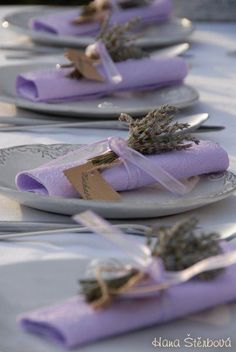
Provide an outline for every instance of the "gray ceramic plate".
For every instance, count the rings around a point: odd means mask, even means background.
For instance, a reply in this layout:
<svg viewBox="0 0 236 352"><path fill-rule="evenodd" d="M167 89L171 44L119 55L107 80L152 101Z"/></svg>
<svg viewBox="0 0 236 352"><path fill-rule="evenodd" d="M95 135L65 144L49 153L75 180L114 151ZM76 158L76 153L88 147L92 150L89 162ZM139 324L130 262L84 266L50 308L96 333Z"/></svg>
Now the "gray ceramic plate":
<svg viewBox="0 0 236 352"><path fill-rule="evenodd" d="M200 181L192 192L180 198L155 186L144 187L136 190L121 193L122 200L118 202L87 201L80 199L69 199L67 198L43 196L28 192L21 192L15 189L15 176L18 172L36 167L40 165L67 153L69 151L79 147L74 145L57 145L31 145L14 147L0 150L0 193L14 199L27 206L49 212L71 215L90 209L104 217L112 219L141 218L149 218L181 213L219 201L231 195L236 188L236 176L231 172L201 176Z"/></svg>
<svg viewBox="0 0 236 352"><path fill-rule="evenodd" d="M16 323L16 317L20 314L62 301L77 294L78 290L77 282L79 278L82 278L88 261L77 259L72 260L66 259L49 261L43 260L38 262L24 263L0 267L0 309L1 313L0 318L0 352L60 352L59 347L36 336L23 332ZM180 347L175 350L182 352L186 351L184 340L190 334L193 339L199 342L199 338L219 340L221 338L231 337L232 348L214 349L217 351L235 351L233 346L236 344L235 332L236 316L236 304L231 304L217 307L200 314L186 317L170 323L152 327L123 335L118 337L108 339L74 350L80 352L118 352L122 351L149 352L153 352L155 349L152 343L155 337L174 341L177 337L180 341ZM174 351L175 349L170 349L161 348L161 351L167 350ZM197 352L199 348L188 349Z"/></svg>
<svg viewBox="0 0 236 352"><path fill-rule="evenodd" d="M36 42L51 45L63 46L84 47L90 44L94 41L93 37L84 36L80 37L72 36L58 36L54 34L43 32L38 32L29 28L28 24L31 19L35 17L42 16L55 12L66 11L62 8L36 7L34 8L29 8L22 11L13 12L13 13L5 17L2 21L2 27L10 29L22 33L28 36ZM192 23L186 19L173 18L169 21L149 28L144 31L144 36L136 41L137 45L147 48L173 44L185 41L194 30Z"/></svg>
<svg viewBox="0 0 236 352"><path fill-rule="evenodd" d="M102 119L109 118L116 118L123 112L129 113L135 116L144 114L160 105L166 104L170 104L179 108L183 108L192 105L198 101L199 95L195 89L186 85L181 85L163 88L155 91L130 93L121 93L108 97L91 100L57 103L59 104L32 102L26 99L17 96L15 86L16 78L20 73L38 70L42 69L53 68L55 64L34 64L33 64L0 67L0 100L9 103L14 104L18 107L38 112L70 116L90 117Z"/></svg>

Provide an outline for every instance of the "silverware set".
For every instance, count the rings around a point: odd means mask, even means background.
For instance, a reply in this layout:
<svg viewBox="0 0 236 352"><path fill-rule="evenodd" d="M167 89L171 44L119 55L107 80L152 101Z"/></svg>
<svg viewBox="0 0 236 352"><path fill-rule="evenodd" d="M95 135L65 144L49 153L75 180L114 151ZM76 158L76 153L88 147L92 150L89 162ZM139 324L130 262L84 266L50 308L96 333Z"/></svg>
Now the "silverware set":
<svg viewBox="0 0 236 352"><path fill-rule="evenodd" d="M42 236L51 235L56 235L65 233L68 234L72 233L81 234L92 233L91 230L84 226L79 225L74 223L63 223L41 222L19 221L0 221L0 241L11 241L17 239L24 239ZM141 236L145 236L149 233L152 226L147 224L131 223L127 223L117 224L113 224L114 228L118 228L127 234L132 235ZM236 228L235 224L227 224L221 225L208 227L204 227L204 231L205 230L213 232L216 231L220 234L219 240L233 240L236 236ZM202 231L203 227L198 226L197 229ZM167 223L163 226L169 226Z"/></svg>
<svg viewBox="0 0 236 352"><path fill-rule="evenodd" d="M51 119L34 119L19 117L0 117L0 124L6 124L6 126L0 127L0 132L18 132L22 131L50 129L67 128L91 129L95 129L128 130L128 126L126 123L115 120L83 121L76 122L70 121L71 122L60 120L60 122ZM178 117L178 121L182 123L188 123L190 127L186 127L189 132L195 131L198 133L211 132L215 132L223 130L226 127L222 126L208 125L201 125L210 117L205 113L188 116L181 115L183 116ZM182 132L186 132L185 128Z"/></svg>
<svg viewBox="0 0 236 352"><path fill-rule="evenodd" d="M124 123L119 121L99 120L95 121L91 120L67 120L60 119L59 121L48 116L37 116L37 118L30 118L24 117L21 112L20 116L13 117L3 116L0 117L0 132L10 132L33 131L37 131L50 130L50 132L55 132L59 129L63 128L96 129L107 129L128 130L128 126ZM10 52L7 57L9 59L20 59L18 58L27 59L31 59L35 57L39 57L51 55L63 55L63 48L29 43L15 44L3 44L0 45L0 51L6 52ZM204 124L208 118L208 114L204 113L196 115L178 117L179 122L188 123L189 127L182 132L195 132L199 133L212 132L217 132L223 130L225 126L206 125ZM185 55L190 46L188 43L182 43L180 44L174 45L162 48L151 52L152 55L156 55L174 57L180 55Z"/></svg>

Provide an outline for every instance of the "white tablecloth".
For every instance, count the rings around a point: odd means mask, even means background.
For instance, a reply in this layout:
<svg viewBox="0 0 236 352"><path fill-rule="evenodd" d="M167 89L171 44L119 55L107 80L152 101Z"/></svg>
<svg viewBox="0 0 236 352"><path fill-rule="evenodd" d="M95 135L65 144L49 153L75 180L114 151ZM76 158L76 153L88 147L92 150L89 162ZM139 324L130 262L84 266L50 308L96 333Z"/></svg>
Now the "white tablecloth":
<svg viewBox="0 0 236 352"><path fill-rule="evenodd" d="M211 117L208 124L225 125L226 129L222 132L207 134L203 138L210 138L220 143L227 149L233 160L236 155L236 145L235 141L236 131L236 57L229 56L228 52L236 47L236 24L197 24L195 33L192 38L192 45L186 56L190 64L190 73L186 82L195 87L200 92L201 100L194 108L189 109L189 113L202 112L208 112ZM81 240L77 235L63 235L49 238L52 244L38 243L42 239L37 239L36 243L0 243L0 265L35 259L61 258L69 255L73 256L90 257L95 255L102 256L104 251L89 247L85 239ZM82 137L76 132L61 131L60 133L35 133L31 132L19 133L0 133L0 148L17 145L39 143L55 143L59 142L74 143L90 142L92 138L88 135ZM12 220L68 221L68 218L57 215L49 214L21 206L16 202L0 195L0 220ZM199 218L202 226L232 223L236 222L236 196L231 196L230 198L214 205L191 212ZM15 40L15 36L2 31L0 33L1 42ZM181 215L166 218L158 221L171 223L179 219ZM17 63L17 61L7 61L0 52L0 65ZM0 8L0 17L8 12L10 8ZM4 115L7 107L0 104L0 114ZM102 134L98 132L97 139L101 138ZM218 312L218 317L222 315ZM123 345L125 346L124 338Z"/></svg>
<svg viewBox="0 0 236 352"><path fill-rule="evenodd" d="M229 24L217 23L215 24L197 24L195 33L192 37L191 49L187 52L186 57L190 66L190 71L187 82L196 88L200 94L200 102L190 109L186 110L191 114L199 112L208 112L210 116L209 124L220 125L226 126L225 130L221 132L208 134L204 134L204 138L210 138L222 144L232 156L236 154L235 134L236 130L236 56L229 56L228 52L236 47L236 24ZM89 133L83 132L83 136L78 136L76 131L70 132L61 130L59 133L37 133L29 132L21 133L17 132L5 133L0 133L0 148L23 144L46 143L81 143L95 139L89 137ZM0 216L0 220L29 220L58 219L58 216L48 215L39 211L31 210L19 206L16 202L0 198L1 209ZM196 212L203 223L210 223L214 215L214 221L220 222L234 221L234 216L236 205L234 197L230 199ZM2 42L6 41L15 40L15 35L1 30L0 34ZM0 51L0 65L21 63L25 61L22 60L6 60ZM10 110L4 104L0 106L0 116L5 114L5 109ZM0 10L0 17L9 11L9 7L2 7ZM103 136L103 132L98 131L98 140ZM29 112L26 112L26 116L29 116Z"/></svg>

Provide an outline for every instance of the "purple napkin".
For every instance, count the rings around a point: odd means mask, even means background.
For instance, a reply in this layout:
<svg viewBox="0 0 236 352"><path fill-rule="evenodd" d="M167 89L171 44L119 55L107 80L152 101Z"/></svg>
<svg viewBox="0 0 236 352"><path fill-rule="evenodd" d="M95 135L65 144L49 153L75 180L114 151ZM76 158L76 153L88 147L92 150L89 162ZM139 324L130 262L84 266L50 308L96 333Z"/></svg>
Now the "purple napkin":
<svg viewBox="0 0 236 352"><path fill-rule="evenodd" d="M194 144L190 149L181 151L175 151L154 155L147 156L149 160L158 165L177 179L182 179L198 175L227 170L229 163L227 152L219 145L210 141L200 141L199 145ZM20 172L16 177L16 186L22 191L28 191L46 195L68 197L78 197L78 194L63 174L63 170L71 168L79 165L80 152L79 149L68 154L65 162L63 157L32 170ZM127 162L129 173L123 164L117 165L103 171L102 174L106 181L117 191L122 191L129 190L156 183L154 179L136 166Z"/></svg>
<svg viewBox="0 0 236 352"><path fill-rule="evenodd" d="M85 79L78 80L65 77L70 71L70 69L55 69L25 73L18 76L16 82L16 88L18 95L30 100L40 102L57 102L69 100L79 100L98 97L122 91L132 91L152 89L181 83L187 74L187 66L183 59L179 58L160 58L156 56L137 60L131 59L116 64L118 70L123 77L123 81L118 84L111 84L108 79L104 82L92 81ZM100 74L107 78L104 70L102 66L97 66Z"/></svg>
<svg viewBox="0 0 236 352"><path fill-rule="evenodd" d="M41 31L50 33L58 35L71 35L69 36L90 35L95 34L99 31L100 27L100 22L95 22L85 23L77 25L70 23L80 15L78 9L74 9L76 10L63 11L46 16L35 18L31 20L29 26L33 29L37 31ZM170 0L155 0L149 5L130 9L114 11L111 17L110 21L111 25L117 23L125 23L130 20L136 17L140 17L141 25L161 22L167 20L170 16L172 8Z"/></svg>
<svg viewBox="0 0 236 352"><path fill-rule="evenodd" d="M138 299L118 299L108 308L103 310L95 311L85 302L82 296L75 297L57 305L50 307L41 309L24 315L20 317L20 322L23 328L30 332L37 334L50 339L66 348L71 348L92 342L107 337L117 335L142 328L166 322L194 313L198 312L217 305L232 301L236 299L236 264L225 270L222 274L212 281L208 281L192 280L184 284L170 288L155 297Z"/></svg>

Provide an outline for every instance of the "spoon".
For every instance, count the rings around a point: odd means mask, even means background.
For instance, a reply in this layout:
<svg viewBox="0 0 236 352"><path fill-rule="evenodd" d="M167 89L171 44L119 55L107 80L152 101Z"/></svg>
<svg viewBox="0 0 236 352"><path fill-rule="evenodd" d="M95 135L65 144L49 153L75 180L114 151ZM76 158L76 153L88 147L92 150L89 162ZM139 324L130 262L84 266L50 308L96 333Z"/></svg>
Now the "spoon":
<svg viewBox="0 0 236 352"><path fill-rule="evenodd" d="M53 123L34 125L17 126L1 127L0 132L4 132L36 130L46 129L53 128L53 129L58 128L82 128L89 129L93 128L102 129L107 129L128 130L128 126L126 123L119 121L110 121L105 120L105 121L80 122L58 123ZM197 129L205 122L206 122L209 117L207 113L198 114L189 116L184 116L177 118L179 123L187 123L190 125L181 132L189 132L193 131Z"/></svg>
<svg viewBox="0 0 236 352"><path fill-rule="evenodd" d="M165 48L156 50L151 52L151 56L158 55L162 57L162 56L167 57L174 57L182 55L185 52L189 49L190 45L187 43L181 43L183 44L174 45L170 47Z"/></svg>

